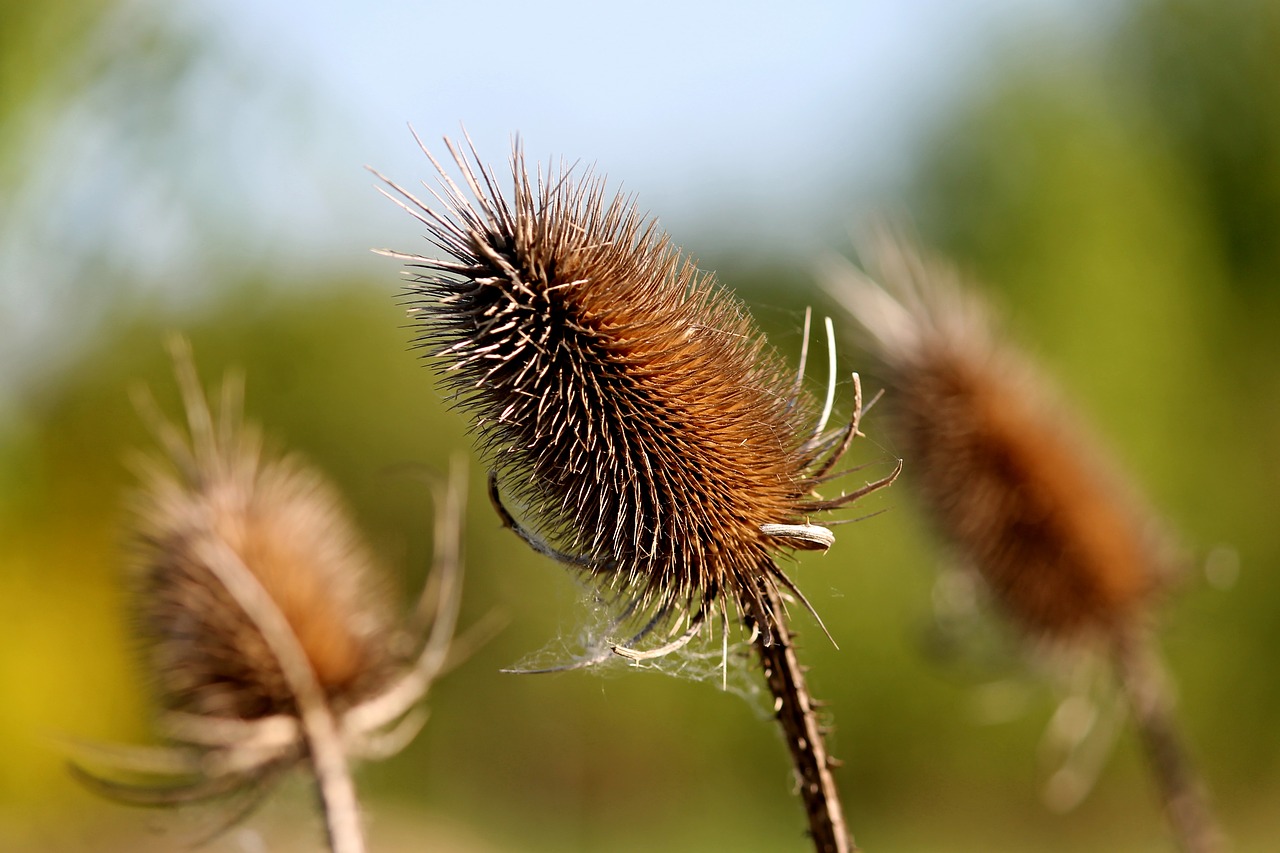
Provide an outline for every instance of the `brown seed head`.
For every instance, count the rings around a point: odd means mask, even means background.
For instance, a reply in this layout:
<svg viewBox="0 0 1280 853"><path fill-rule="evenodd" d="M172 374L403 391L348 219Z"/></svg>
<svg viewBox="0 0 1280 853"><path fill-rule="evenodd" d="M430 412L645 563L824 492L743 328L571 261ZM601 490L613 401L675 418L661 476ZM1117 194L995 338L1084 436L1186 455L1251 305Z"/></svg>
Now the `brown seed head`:
<svg viewBox="0 0 1280 853"><path fill-rule="evenodd" d="M408 293L421 344L429 348L457 402L475 421L480 449L523 505L538 533L582 567L630 613L661 619L671 613L698 614L721 603L761 602L761 583L773 583L770 552L796 542L768 532L773 524L803 525L811 514L835 506L814 496L820 457L841 442L811 436L811 407L758 332L741 304L698 269L627 198L606 195L604 181L589 175L576 182L566 171L530 179L518 146L510 162L514 188L509 199L498 190L493 174L448 144L470 191L466 194L435 161L446 188L431 206L390 183L445 257L402 255L416 275Z"/></svg>
<svg viewBox="0 0 1280 853"><path fill-rule="evenodd" d="M241 425L239 384L226 381L217 423L204 399L186 343L174 342L174 356L188 421L186 432L163 419L148 396L140 397L167 455L144 459L134 527L139 617L151 669L167 712L157 722L168 747L80 746L71 770L84 784L107 797L132 805L165 806L229 797L241 799L231 823L245 817L284 772L303 763L313 780L333 853L361 853L366 849L351 768L353 758L386 758L408 744L426 719L419 705L448 660L460 597L460 534L464 473L455 469L438 499L434 566L411 626L392 635L370 560L333 489L295 458L265 458L256 432Z"/></svg>
<svg viewBox="0 0 1280 853"><path fill-rule="evenodd" d="M379 616L372 561L351 525L334 489L296 458L265 459L257 433L241 424L236 385L225 383L220 418L214 423L185 350L178 358L179 376L187 408L190 439L170 423L158 426L169 458L147 460L142 468L143 486L136 502L135 533L140 593L140 620L152 667L165 704L172 709L208 716L254 719L275 713L294 713L294 698L268 642L208 565L210 549L228 548L253 575L289 625L330 703L340 708L360 698L387 673L386 628Z"/></svg>
<svg viewBox="0 0 1280 853"><path fill-rule="evenodd" d="M1130 624L1147 605L1165 572L1169 550L1150 513L1126 488L1096 447L1090 445L1069 411L1053 397L1047 382L1013 346L997 341L989 311L972 292L964 291L953 270L924 260L902 243L882 234L872 250L881 282L877 283L845 263L833 264L825 277L826 288L861 323L885 369L893 431L921 500L945 539L979 572L1004 610L1027 632L1046 639L1069 640Z"/></svg>

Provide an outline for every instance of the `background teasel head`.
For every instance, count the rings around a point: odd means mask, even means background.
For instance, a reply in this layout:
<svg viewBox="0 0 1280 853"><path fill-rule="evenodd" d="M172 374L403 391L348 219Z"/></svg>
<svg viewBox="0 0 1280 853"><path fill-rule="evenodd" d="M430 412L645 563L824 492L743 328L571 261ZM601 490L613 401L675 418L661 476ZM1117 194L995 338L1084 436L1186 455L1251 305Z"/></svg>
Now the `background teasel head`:
<svg viewBox="0 0 1280 853"><path fill-rule="evenodd" d="M963 290L955 271L921 256L882 230L869 251L879 282L845 262L831 262L825 277L826 288L864 327L887 375L893 436L911 465L911 480L943 537L981 577L1004 612L1035 642L1055 649L1098 648L1111 661L1147 755L1170 823L1182 848L1190 853L1220 852L1224 841L1180 739L1167 678L1156 655L1149 619L1153 599L1170 578L1178 558L1167 534L1083 432L1030 363L1010 345L998 341L989 310L973 292ZM1052 776L1046 796L1052 806L1069 809L1086 794L1107 750L1082 750L1092 724L1067 737L1067 763Z"/></svg>
<svg viewBox="0 0 1280 853"><path fill-rule="evenodd" d="M576 181L564 170L530 178L518 145L511 161L512 196L504 197L492 172L469 161L446 140L471 196L432 158L445 190L433 207L385 178L401 205L425 225L444 258L390 252L415 272L408 298L422 345L442 370L455 401L474 421L482 453L501 481L530 517L530 531L498 509L533 546L585 571L627 617L647 629L675 618L701 620L720 608L750 614L765 627L774 616L765 591L789 583L770 556L780 548L826 548L832 537L809 521L815 515L849 503L866 490L828 500L815 494L857 431L856 419L841 430L826 431L831 400L822 416L757 331L743 306L690 260L625 197L607 195L603 181L588 173Z"/></svg>
<svg viewBox="0 0 1280 853"><path fill-rule="evenodd" d="M1155 517L1085 435L1074 416L1024 355L1000 339L990 310L975 292L964 289L955 270L919 255L903 241L882 229L870 243L871 276L844 261L832 260L825 270L825 288L860 324L883 369L891 435L909 465L909 477L928 515L962 562L976 570L1004 612L1029 636L1055 643L1105 638L1139 620L1171 573L1175 549Z"/></svg>
<svg viewBox="0 0 1280 853"><path fill-rule="evenodd" d="M173 747L85 747L81 757L108 769L102 774L75 768L86 783L107 796L142 805L170 805L230 794L265 794L280 773L304 761L317 780L331 846L336 852L364 849L349 768L349 758L391 755L413 737L424 718L417 705L444 664L457 615L459 586L458 543L462 478L456 473L437 509L437 562L417 615L430 620L430 636L420 639L394 625L375 565L333 487L296 457L274 458L265 452L256 429L242 425L240 383L226 380L216 418L205 401L185 341L172 344L189 434L160 416L149 397L140 397L164 450L164 457L144 457L139 464L142 482L133 510L135 608L145 663L163 709L159 731Z"/></svg>

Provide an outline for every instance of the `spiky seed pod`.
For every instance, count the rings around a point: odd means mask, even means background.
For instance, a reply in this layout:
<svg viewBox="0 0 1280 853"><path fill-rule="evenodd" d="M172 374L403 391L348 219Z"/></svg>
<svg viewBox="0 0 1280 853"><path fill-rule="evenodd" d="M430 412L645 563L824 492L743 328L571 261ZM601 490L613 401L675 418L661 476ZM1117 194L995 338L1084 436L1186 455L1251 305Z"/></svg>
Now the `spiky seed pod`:
<svg viewBox="0 0 1280 853"><path fill-rule="evenodd" d="M1134 493L1025 356L999 337L990 310L974 292L964 289L954 269L921 256L899 238L881 230L868 252L879 283L844 261L832 261L823 277L826 289L863 326L886 374L892 434L909 461L916 490L944 539L982 576L1000 607L1032 639L1065 649L1097 648L1110 656L1147 752L1173 832L1186 853L1216 853L1224 841L1181 742L1165 677L1157 658L1148 617L1154 601L1176 572L1176 549L1154 513Z"/></svg>
<svg viewBox="0 0 1280 853"><path fill-rule="evenodd" d="M832 443L811 440L814 411L755 328L743 306L697 267L624 197L608 197L602 180L549 174L533 187L518 149L511 164L515 190L509 202L484 166L473 167L451 147L475 200L450 182L437 209L398 189L447 258L401 255L418 274L410 288L411 312L420 329L417 342L434 354L458 405L470 414L478 430L478 446L529 512L534 527L626 604L650 616L707 611L723 602L736 609L749 599L756 613L769 613L761 593L775 579L770 554L799 541L771 533L771 525L798 525L834 504L816 497L821 457L832 450Z"/></svg>
<svg viewBox="0 0 1280 853"><path fill-rule="evenodd" d="M192 445L168 441L169 459L144 463L144 483L135 507L141 629L163 702L171 709L196 714L247 720L296 711L295 698L258 626L222 584L208 563L209 544L218 543L237 555L281 613L301 647L319 685L336 709L354 704L385 678L389 668L386 611L371 557L352 526L334 488L296 458L265 459L258 433L241 424L234 397L224 395L224 411L216 426L198 406L191 414Z"/></svg>
<svg viewBox="0 0 1280 853"><path fill-rule="evenodd" d="M1082 641L1107 635L1141 617L1169 574L1170 545L1153 513L1132 493L1029 360L1011 345L998 340L990 310L970 291L964 290L952 269L927 261L887 235L880 236L871 252L883 281L878 283L843 262L832 262L825 287L866 328L874 353L883 364L892 433L910 467L911 479L923 505L948 543L978 571L1005 612L1030 635L1052 641Z"/></svg>
<svg viewBox="0 0 1280 853"><path fill-rule="evenodd" d="M849 843L802 673L792 651L778 587L795 589L773 561L778 550L829 546L830 532L809 523L811 516L842 506L893 478L827 501L815 492L857 431L857 419L832 435L810 425L815 410L757 331L743 306L686 258L626 197L606 195L604 182L590 175L576 182L565 172L530 178L518 146L512 156L510 200L473 152L474 166L446 140L470 193L456 185L433 158L445 192L431 206L387 180L445 257L398 254L415 274L408 296L419 331L417 342L433 355L458 406L472 416L482 453L523 505L535 532L527 534L495 499L505 521L539 550L581 569L646 634L667 623L686 620L695 632L715 612L740 616L755 629L762 662L796 761L816 843L821 850L847 850Z"/></svg>
<svg viewBox="0 0 1280 853"><path fill-rule="evenodd" d="M175 340L174 355L188 420L188 432L164 420L148 397L140 397L167 455L141 460L142 489L135 503L136 600L147 660L165 710L159 728L172 747L86 747L81 754L108 767L106 775L72 765L83 782L108 797L136 805L171 805L233 794L248 796L252 808L283 771L303 762L315 779L332 853L363 853L364 843L350 767L351 758L387 757L409 742L425 718L416 708L445 663L458 613L462 472L454 471L444 501L437 501L436 555L431 580L419 601L414 630L392 630L373 562L331 486L295 457L267 458L256 431L241 424L239 385L227 381L217 422L205 402L186 343ZM429 625L428 637L411 636Z"/></svg>

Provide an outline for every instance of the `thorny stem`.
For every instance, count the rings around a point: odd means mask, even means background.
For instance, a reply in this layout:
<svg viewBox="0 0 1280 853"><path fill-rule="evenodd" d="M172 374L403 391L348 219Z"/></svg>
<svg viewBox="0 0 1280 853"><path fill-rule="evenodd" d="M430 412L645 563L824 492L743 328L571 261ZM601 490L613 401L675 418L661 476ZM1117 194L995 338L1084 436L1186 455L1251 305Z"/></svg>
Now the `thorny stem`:
<svg viewBox="0 0 1280 853"><path fill-rule="evenodd" d="M798 780L810 827L810 833L817 853L857 853L858 849L846 825L840 800L831 769L835 762L827 753L824 732L818 721L803 670L794 652L793 637L787 624L780 593L772 584L766 584L763 593L765 602L772 612L771 618L764 618L762 614L749 614L749 621L757 627L754 642L774 704L777 719L782 727Z"/></svg>
<svg viewBox="0 0 1280 853"><path fill-rule="evenodd" d="M1222 853L1226 848L1225 838L1212 814L1205 789L1193 769L1178 731L1166 676L1148 637L1137 630L1120 631L1114 641L1114 658L1121 684L1131 709L1133 719L1153 772L1166 815L1180 848L1186 853Z"/></svg>

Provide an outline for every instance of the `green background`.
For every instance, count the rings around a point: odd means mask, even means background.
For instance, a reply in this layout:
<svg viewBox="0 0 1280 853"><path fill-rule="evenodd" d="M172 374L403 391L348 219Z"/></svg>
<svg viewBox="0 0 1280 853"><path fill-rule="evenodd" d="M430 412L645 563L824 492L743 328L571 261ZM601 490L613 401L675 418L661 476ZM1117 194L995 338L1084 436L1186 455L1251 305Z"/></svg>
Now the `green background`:
<svg viewBox="0 0 1280 853"><path fill-rule="evenodd" d="M990 82L937 116L893 203L929 242L987 288L1015 337L1053 374L1195 555L1195 569L1161 611L1162 640L1189 740L1237 851L1268 851L1280 835L1280 531L1280 7L1271 2L1161 2L1127 6L1086 49L1021 44L995 62ZM191 269L197 297L157 296L103 240L46 259L73 283L61 300L69 339L38 363L8 367L20 377L0 424L0 849L33 850L175 850L217 822L218 809L155 816L97 802L66 775L62 739L145 740L148 718L145 679L134 662L121 575L127 452L149 442L127 391L145 382L171 413L178 403L161 341L174 328L190 336L206 383L235 367L247 373L247 409L277 447L299 450L337 482L391 577L408 601L429 563L431 505L423 477L470 447L463 418L445 407L431 374L410 351L393 261L356 259L349 268L298 276L221 243L236 200L220 199L193 211L208 237ZM543 648L571 648L589 618L574 580L499 528L473 463L463 625L499 613L506 627L433 690L427 729L401 756L359 772L374 850L804 850L803 820L778 734L752 705L710 683L625 670L521 677L498 672ZM939 557L901 484L861 506L880 515L842 528L829 555L803 557L792 572L840 643L837 651L802 617L801 642L816 694L831 703L845 804L858 842L871 851L1134 851L1171 849L1131 731L1124 730L1092 794L1070 814L1053 814L1039 798L1050 767L1037 754L1048 719L1069 688L1066 668L1031 664L991 619L943 632L933 604ZM219 49L173 37L158 25L113 54L98 36L112 3L6 3L0 11L0 181L6 240L31 233L29 164L58 115L82 94L129 82L120 109L142 102L136 134L140 160L179 156L158 142L187 70ZM793 359L805 304L826 305L814 287L810 258L758 246L752 257L704 245L699 260L747 302L778 349ZM320 835L304 786L295 781L208 850L313 849ZM883 466L895 456L872 414L857 459ZM846 344L841 369L860 369L865 359Z"/></svg>

